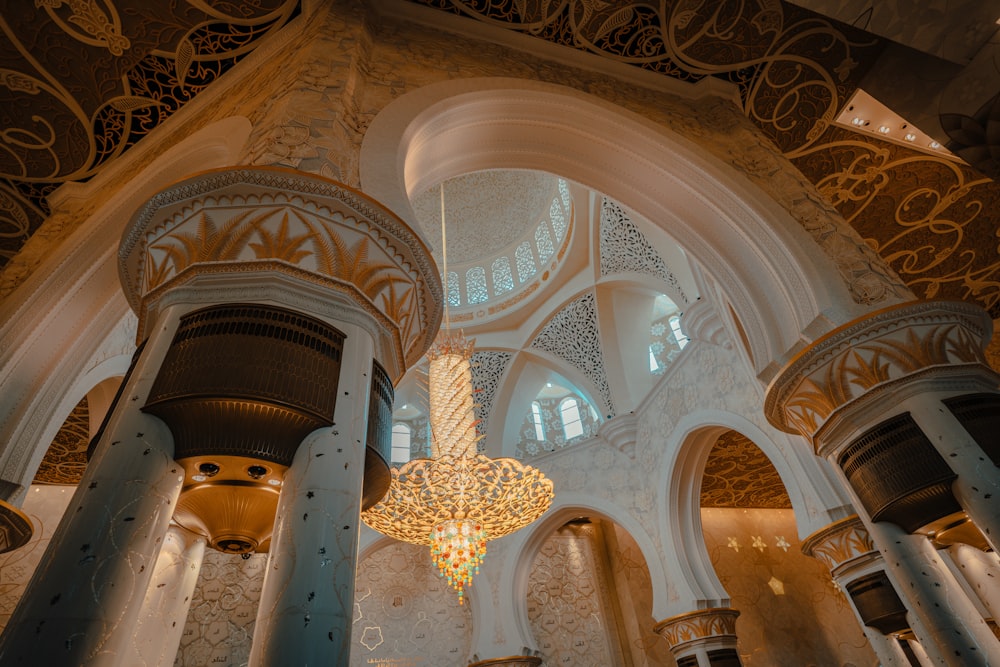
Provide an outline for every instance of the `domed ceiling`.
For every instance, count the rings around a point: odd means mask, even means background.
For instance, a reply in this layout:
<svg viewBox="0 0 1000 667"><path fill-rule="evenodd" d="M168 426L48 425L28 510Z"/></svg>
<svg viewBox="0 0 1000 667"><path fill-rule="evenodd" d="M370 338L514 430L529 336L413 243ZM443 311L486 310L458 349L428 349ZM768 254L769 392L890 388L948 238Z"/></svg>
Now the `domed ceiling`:
<svg viewBox="0 0 1000 667"><path fill-rule="evenodd" d="M445 212L449 268L471 264L489 264L492 258L533 233L538 222L548 210L557 191L557 177L543 172L516 170L492 170L469 173L445 182ZM423 233L434 251L435 258L441 265L441 212L440 189L436 186L417 196L411 203Z"/></svg>

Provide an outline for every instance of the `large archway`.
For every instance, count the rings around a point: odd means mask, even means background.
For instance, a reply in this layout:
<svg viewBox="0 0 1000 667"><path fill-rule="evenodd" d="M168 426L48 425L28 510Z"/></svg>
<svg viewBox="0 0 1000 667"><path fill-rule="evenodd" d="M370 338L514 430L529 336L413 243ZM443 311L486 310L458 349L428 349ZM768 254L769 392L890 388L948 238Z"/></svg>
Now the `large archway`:
<svg viewBox="0 0 1000 667"><path fill-rule="evenodd" d="M430 85L410 93L389 104L372 122L361 148L360 167L362 189L411 221L410 195L448 178L473 171L498 168L542 169L609 195L667 231L721 285L745 329L757 373L783 358L820 314L839 316L857 309L831 261L787 212L730 167L705 156L680 136L633 113L577 91L549 84L511 79L474 79Z"/></svg>

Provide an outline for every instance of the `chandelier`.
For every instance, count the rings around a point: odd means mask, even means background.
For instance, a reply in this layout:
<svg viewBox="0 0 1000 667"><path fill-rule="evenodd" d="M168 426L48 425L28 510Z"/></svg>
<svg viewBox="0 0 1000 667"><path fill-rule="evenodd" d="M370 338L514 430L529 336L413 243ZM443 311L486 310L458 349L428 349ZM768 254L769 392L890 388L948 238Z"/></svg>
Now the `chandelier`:
<svg viewBox="0 0 1000 667"><path fill-rule="evenodd" d="M461 332L452 333L446 304L446 326L428 351L428 397L431 434L431 457L414 459L392 470L389 491L379 503L362 513L365 523L375 530L399 540L430 547L432 559L439 572L457 592L460 604L485 555L487 542L508 535L538 519L551 506L554 484L536 469L511 458L493 459L477 452L478 438L474 409L471 364L473 346ZM444 241L444 209L442 192L442 236ZM444 250L444 274L447 280L447 254Z"/></svg>

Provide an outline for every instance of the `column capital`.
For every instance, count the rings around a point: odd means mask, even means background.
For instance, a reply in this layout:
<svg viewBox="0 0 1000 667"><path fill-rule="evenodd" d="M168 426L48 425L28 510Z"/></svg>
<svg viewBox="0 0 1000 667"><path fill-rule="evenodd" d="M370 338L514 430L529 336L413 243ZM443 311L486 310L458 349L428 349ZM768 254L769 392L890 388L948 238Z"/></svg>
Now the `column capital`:
<svg viewBox="0 0 1000 667"><path fill-rule="evenodd" d="M741 612L731 608L711 608L680 614L659 622L654 627L654 631L666 640L675 655L687 651L689 646L708 643L714 640L727 640L734 645L736 638L736 620Z"/></svg>
<svg viewBox="0 0 1000 667"><path fill-rule="evenodd" d="M997 375L986 363L984 349L993 326L987 312L977 306L961 302L939 301L920 301L889 307L849 322L821 337L796 355L778 374L767 389L764 412L772 425L787 432L801 434L811 439L819 450L823 432L835 424L845 411L866 408L878 412L883 400L898 400L899 390L915 380L932 377L953 385L956 390L986 390L996 387Z"/></svg>
<svg viewBox="0 0 1000 667"><path fill-rule="evenodd" d="M469 663L468 667L537 667L542 664L542 658L531 656L509 656L505 657L482 660L473 663Z"/></svg>
<svg viewBox="0 0 1000 667"><path fill-rule="evenodd" d="M804 540L801 547L803 553L822 562L833 572L878 552L864 524L856 514L829 525L813 533Z"/></svg>
<svg viewBox="0 0 1000 667"><path fill-rule="evenodd" d="M260 293L263 286L301 292L297 310L323 316L308 304L335 303L371 320L380 361L395 381L426 351L439 327L443 308L443 293L440 278L430 252L418 235L388 209L364 194L341 183L287 168L242 167L210 171L188 178L158 193L131 218L119 250L119 274L129 303L140 316L140 340L171 292L206 284L214 289L220 302L268 299ZM289 305L287 294L277 294L276 300Z"/></svg>

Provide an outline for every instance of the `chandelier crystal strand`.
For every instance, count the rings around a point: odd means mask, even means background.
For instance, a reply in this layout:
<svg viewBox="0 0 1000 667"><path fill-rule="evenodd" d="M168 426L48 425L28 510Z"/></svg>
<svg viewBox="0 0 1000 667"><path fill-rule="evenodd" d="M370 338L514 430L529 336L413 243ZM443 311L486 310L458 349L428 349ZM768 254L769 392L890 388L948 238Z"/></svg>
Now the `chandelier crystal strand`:
<svg viewBox="0 0 1000 667"><path fill-rule="evenodd" d="M478 453L471 369L473 346L461 332L451 333L446 302L445 327L429 350L428 394L432 445L430 458L415 459L391 470L392 478L388 494L379 503L362 513L363 520L374 530L403 541L430 546L432 560L439 573L457 591L460 605L485 556L487 541L505 536L537 520L551 506L554 485L539 471L512 458L492 459ZM443 190L442 185L442 244L446 245L445 236ZM447 295L447 254L443 248L445 289Z"/></svg>

